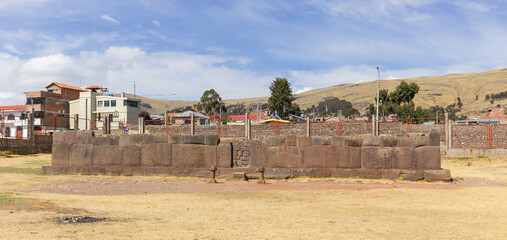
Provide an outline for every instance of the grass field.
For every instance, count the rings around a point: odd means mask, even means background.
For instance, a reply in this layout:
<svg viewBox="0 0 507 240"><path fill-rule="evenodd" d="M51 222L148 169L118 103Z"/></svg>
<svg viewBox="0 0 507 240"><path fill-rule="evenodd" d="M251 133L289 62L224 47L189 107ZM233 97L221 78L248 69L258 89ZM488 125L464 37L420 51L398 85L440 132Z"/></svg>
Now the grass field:
<svg viewBox="0 0 507 240"><path fill-rule="evenodd" d="M231 191L221 192L211 189L182 192L161 191L157 193L115 194L92 194L82 189L77 194L57 193L73 190L59 188L72 188L91 181L100 185L129 184L133 182L152 182L161 186L168 178L173 182L188 181L206 187L201 179L153 177L59 176L40 175L40 166L50 164L50 155L0 157L0 239L345 239L504 239L507 233L507 160L502 159L443 159L443 167L451 170L451 174L460 181L452 183L403 183L386 180L330 179L296 179L285 181L270 180L268 186L260 186L252 182L224 182L223 187L233 187ZM55 217L81 215L109 218L103 222L80 224L57 224L52 221ZM318 186L323 180L327 184L314 190L288 190L290 185L305 184ZM341 188L345 183L348 188Z"/></svg>

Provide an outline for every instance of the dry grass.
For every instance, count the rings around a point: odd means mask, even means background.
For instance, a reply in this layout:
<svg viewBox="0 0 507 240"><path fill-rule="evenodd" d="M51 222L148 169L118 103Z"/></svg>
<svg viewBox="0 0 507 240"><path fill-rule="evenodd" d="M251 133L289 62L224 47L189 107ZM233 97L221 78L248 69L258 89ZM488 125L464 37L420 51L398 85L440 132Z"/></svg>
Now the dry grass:
<svg viewBox="0 0 507 240"><path fill-rule="evenodd" d="M325 190L289 191L285 190L231 193L173 193L102 196L54 194L40 192L22 193L6 193L2 189L21 190L27 186L27 180L33 184L49 184L54 180L74 178L86 179L86 176L46 176L22 173L0 173L0 207L7 204L1 201L3 195L11 205L17 201L26 206L39 203L46 203L43 207L12 210L0 210L0 235L2 239L229 239L449 239L500 239L507 236L507 187L490 185L449 189L420 189L404 188L361 190ZM460 159L446 159L443 165L449 168L454 176L459 175L464 178L481 176L492 181L502 179L496 177L496 170L489 171L487 160L476 158L470 167ZM62 225L51 222L54 217L78 214L110 218L105 222L75 225ZM33 166L35 159L28 157L17 157L9 159L0 159L0 166L19 167ZM48 154L34 158L44 164L49 164ZM502 159L491 164L505 165ZM5 161L12 161L17 163L8 165ZM14 187L4 184L15 183Z"/></svg>

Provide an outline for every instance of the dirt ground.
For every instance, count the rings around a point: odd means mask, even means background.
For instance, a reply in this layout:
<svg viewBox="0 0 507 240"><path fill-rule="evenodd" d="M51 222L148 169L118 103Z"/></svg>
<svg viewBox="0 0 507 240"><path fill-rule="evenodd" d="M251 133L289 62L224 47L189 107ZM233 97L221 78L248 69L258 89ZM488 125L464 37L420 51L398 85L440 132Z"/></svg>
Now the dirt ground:
<svg viewBox="0 0 507 240"><path fill-rule="evenodd" d="M0 154L0 235L2 239L198 239L405 239L476 239L505 238L507 232L507 159L474 158L452 159L443 157L442 167L450 170L455 182L449 183L407 182L403 181L328 178L324 179L301 178L282 180L268 180L268 184L258 184L253 180L248 182L218 179L219 184L209 184L206 179L195 178L161 177L125 177L41 175L39 167L50 164L50 155L15 156ZM59 224L52 221L56 217L82 215L108 218L104 222L76 224Z"/></svg>

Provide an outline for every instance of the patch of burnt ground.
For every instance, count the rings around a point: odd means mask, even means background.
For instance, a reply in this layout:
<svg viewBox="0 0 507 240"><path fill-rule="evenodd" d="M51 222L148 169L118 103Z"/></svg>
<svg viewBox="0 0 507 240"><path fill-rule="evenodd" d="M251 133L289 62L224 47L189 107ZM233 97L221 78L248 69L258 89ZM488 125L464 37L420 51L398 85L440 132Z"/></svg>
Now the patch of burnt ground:
<svg viewBox="0 0 507 240"><path fill-rule="evenodd" d="M60 224L70 224L87 223L91 223L96 222L103 221L107 220L107 218L103 218L84 216L72 216L68 217L60 217L53 219L53 222Z"/></svg>

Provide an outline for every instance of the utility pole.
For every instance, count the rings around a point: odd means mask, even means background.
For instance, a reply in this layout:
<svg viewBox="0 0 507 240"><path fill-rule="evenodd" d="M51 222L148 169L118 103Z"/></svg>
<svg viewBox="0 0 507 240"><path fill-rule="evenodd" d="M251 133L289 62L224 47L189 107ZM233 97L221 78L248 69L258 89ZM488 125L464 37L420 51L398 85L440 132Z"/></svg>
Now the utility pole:
<svg viewBox="0 0 507 240"><path fill-rule="evenodd" d="M165 106L164 117L165 125L167 125L167 98L165 101Z"/></svg>
<svg viewBox="0 0 507 240"><path fill-rule="evenodd" d="M378 75L377 88L377 103L376 110L375 127L376 135L378 136L379 131L378 130L379 109L379 95L380 83L380 79L379 66L376 67Z"/></svg>

